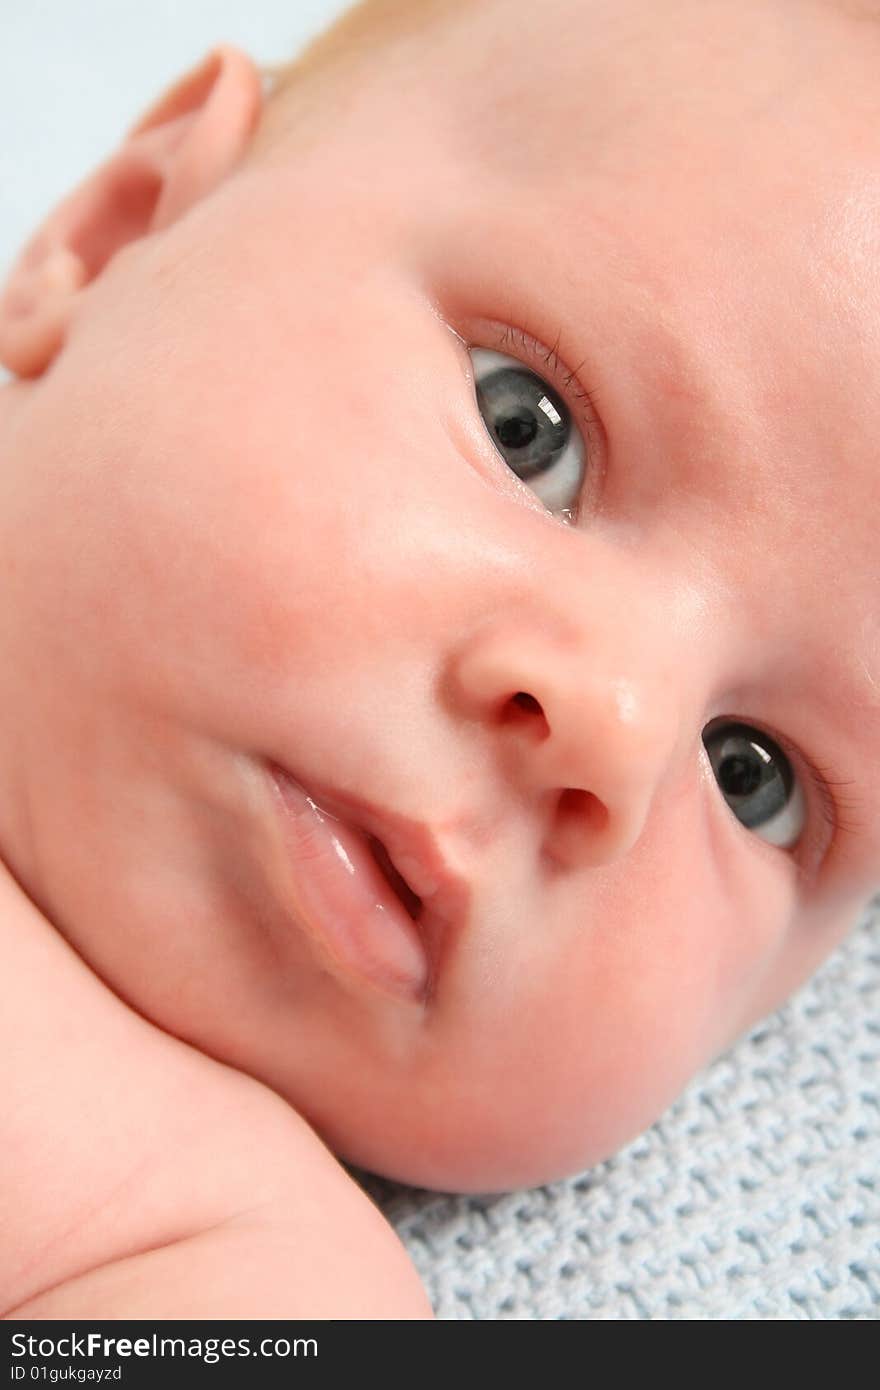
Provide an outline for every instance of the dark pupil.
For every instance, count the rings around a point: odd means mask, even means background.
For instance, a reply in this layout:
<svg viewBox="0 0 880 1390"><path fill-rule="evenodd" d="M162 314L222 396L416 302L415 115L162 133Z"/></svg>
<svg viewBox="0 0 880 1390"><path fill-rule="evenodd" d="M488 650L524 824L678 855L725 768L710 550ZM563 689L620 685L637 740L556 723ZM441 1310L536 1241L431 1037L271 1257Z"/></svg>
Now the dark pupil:
<svg viewBox="0 0 880 1390"><path fill-rule="evenodd" d="M747 759L739 755L732 755L722 759L718 771L724 790L733 795L746 795L757 789L762 780L763 770L755 758Z"/></svg>
<svg viewBox="0 0 880 1390"><path fill-rule="evenodd" d="M743 723L733 722L704 734L704 740L719 787L728 799L737 818L748 828L755 828L768 822L785 808L795 785L794 772L786 755L769 736Z"/></svg>
<svg viewBox="0 0 880 1390"><path fill-rule="evenodd" d="M507 447L514 448L521 448L531 443L537 434L538 428L534 414L524 412L505 418L496 428L496 433L501 443Z"/></svg>
<svg viewBox="0 0 880 1390"><path fill-rule="evenodd" d="M564 403L542 379L525 367L502 367L491 372L477 384L476 393L480 409L501 451L509 451L508 465L521 479L525 480L550 470L569 443L571 427L569 413Z"/></svg>

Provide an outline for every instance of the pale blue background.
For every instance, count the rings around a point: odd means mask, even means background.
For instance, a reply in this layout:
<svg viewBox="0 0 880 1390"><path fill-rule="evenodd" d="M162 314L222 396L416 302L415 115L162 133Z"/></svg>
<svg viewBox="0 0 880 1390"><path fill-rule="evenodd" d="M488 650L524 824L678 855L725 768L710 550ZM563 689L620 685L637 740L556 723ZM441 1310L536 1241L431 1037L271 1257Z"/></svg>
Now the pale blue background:
<svg viewBox="0 0 880 1390"><path fill-rule="evenodd" d="M243 47L259 62L283 62L348 6L348 0L139 0L0 0L0 275L4 275L22 243L53 204L113 149L119 137L166 86L221 40Z"/></svg>

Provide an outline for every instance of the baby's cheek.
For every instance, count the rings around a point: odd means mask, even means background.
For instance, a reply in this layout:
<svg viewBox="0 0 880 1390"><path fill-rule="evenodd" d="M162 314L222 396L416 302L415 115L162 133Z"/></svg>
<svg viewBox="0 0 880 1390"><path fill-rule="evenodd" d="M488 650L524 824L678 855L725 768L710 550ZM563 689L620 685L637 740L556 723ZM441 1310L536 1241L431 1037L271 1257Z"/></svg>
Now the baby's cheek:
<svg viewBox="0 0 880 1390"><path fill-rule="evenodd" d="M568 952L542 964L534 953L520 963L516 1004L504 1010L485 1000L484 1031L471 1057L457 1060L456 1075L468 1074L470 1103L479 1094L480 1104L461 1127L481 1139L475 1147L483 1162L491 1151L501 1163L515 1154L515 1169L501 1171L502 1182L528 1183L569 1174L601 1161L653 1123L710 1055L718 1009L719 959L702 918L688 924L681 913L664 921L657 913L649 922L622 921L585 931ZM482 1072L478 1089L473 1079Z"/></svg>
<svg viewBox="0 0 880 1390"><path fill-rule="evenodd" d="M739 1031L743 1031L778 1008L804 985L842 941L857 922L865 903L863 894L855 892L830 902L817 898L812 902L797 903L790 909L776 950L752 992L749 1011Z"/></svg>
<svg viewBox="0 0 880 1390"><path fill-rule="evenodd" d="M777 1005L800 981L798 971L790 972L790 943L797 928L798 904L796 871L793 862L781 855L778 863L760 861L734 898L718 901L715 916L718 944L717 965L713 983L717 1009L709 1031L709 1056L722 1051Z"/></svg>
<svg viewBox="0 0 880 1390"><path fill-rule="evenodd" d="M749 1026L766 980L774 975L791 907L788 894L765 882L764 891L746 894L737 902L720 898L709 872L693 875L688 891L657 899L655 910L641 918L607 923L566 960L548 994L547 1027L557 1038L559 1049L555 1102L560 1113L581 1114L584 1145L608 1154L656 1119L701 1068Z"/></svg>

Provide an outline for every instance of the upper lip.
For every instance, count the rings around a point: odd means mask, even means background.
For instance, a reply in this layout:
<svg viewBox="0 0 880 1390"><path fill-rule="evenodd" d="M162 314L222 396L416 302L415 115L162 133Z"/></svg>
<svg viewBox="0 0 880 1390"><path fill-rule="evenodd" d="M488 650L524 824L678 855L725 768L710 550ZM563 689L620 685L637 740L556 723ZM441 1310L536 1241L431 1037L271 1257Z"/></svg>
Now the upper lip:
<svg viewBox="0 0 880 1390"><path fill-rule="evenodd" d="M432 974L436 974L442 938L457 933L470 906L471 890L467 879L452 868L440 845L436 832L426 823L409 818L361 797L326 786L311 779L304 780L282 765L272 764L273 776L280 774L295 782L307 792L319 807L354 828L380 841L397 871L424 904L417 920L426 942Z"/></svg>

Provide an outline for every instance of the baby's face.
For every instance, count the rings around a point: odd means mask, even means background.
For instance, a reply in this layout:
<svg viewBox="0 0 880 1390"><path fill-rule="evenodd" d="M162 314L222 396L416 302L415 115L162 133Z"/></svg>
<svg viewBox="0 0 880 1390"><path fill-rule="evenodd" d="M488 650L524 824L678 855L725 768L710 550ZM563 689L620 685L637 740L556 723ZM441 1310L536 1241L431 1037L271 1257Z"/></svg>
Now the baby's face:
<svg viewBox="0 0 880 1390"><path fill-rule="evenodd" d="M540 6L489 0L424 45L417 40L299 136L285 136L170 227L123 250L88 288L69 339L46 376L11 389L1 488L4 570L0 845L26 889L111 986L154 1022L277 1087L353 1161L426 1185L489 1188L544 1180L591 1164L651 1123L697 1069L804 980L847 930L878 877L880 682L877 471L880 434L880 28L813 4L676 3L562 0ZM383 837L423 896L417 924L377 894L356 826ZM291 792L286 814L272 769L284 768L325 814Z"/></svg>

